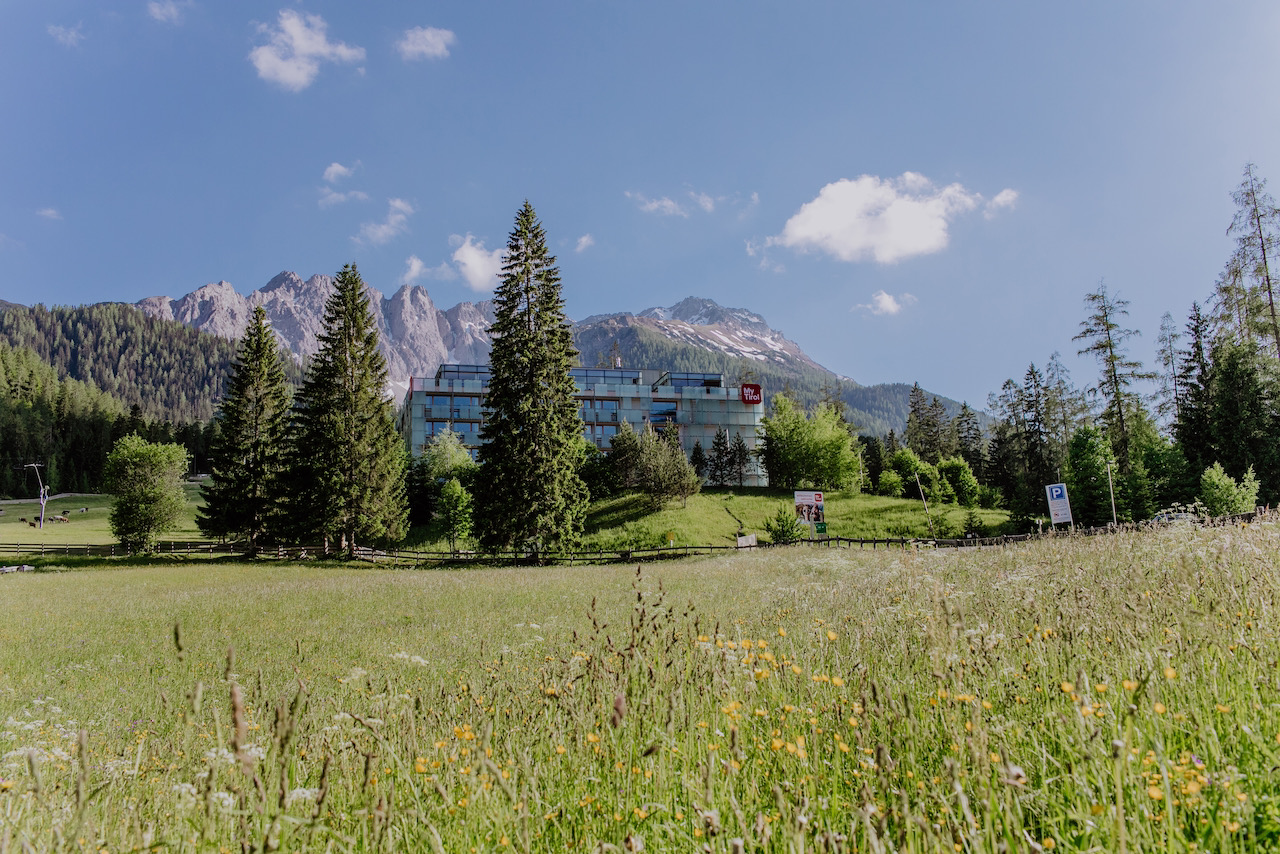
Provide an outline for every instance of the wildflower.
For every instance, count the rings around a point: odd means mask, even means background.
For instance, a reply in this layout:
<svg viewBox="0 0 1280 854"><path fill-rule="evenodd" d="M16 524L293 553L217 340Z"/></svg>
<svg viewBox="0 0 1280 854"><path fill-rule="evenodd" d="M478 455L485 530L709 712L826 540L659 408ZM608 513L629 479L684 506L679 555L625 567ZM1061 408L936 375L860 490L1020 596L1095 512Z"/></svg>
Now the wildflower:
<svg viewBox="0 0 1280 854"><path fill-rule="evenodd" d="M1070 694L1074 689L1073 683L1064 681L1060 686L1062 693Z"/></svg>
<svg viewBox="0 0 1280 854"><path fill-rule="evenodd" d="M1152 800L1159 801L1164 799L1164 791L1158 786L1152 785L1147 790L1148 795Z"/></svg>
<svg viewBox="0 0 1280 854"><path fill-rule="evenodd" d="M563 745L557 745L555 749L556 753L562 755L566 753L566 747Z"/></svg>
<svg viewBox="0 0 1280 854"><path fill-rule="evenodd" d="M1216 708L1219 713L1225 714L1230 713L1231 709L1230 705L1219 704L1216 704Z"/></svg>
<svg viewBox="0 0 1280 854"><path fill-rule="evenodd" d="M1163 715L1167 710L1165 706L1161 702L1156 702L1153 708L1156 713Z"/></svg>
<svg viewBox="0 0 1280 854"><path fill-rule="evenodd" d="M1099 683L1094 686L1095 692L1100 693L1105 693L1108 689L1108 685L1105 683Z"/></svg>
<svg viewBox="0 0 1280 854"><path fill-rule="evenodd" d="M778 631L778 635L781 637L785 637L786 635L786 631L784 628L780 628L776 631Z"/></svg>
<svg viewBox="0 0 1280 854"><path fill-rule="evenodd" d="M836 632L828 630L826 634L828 640L833 641L837 640L838 636Z"/></svg>
<svg viewBox="0 0 1280 854"><path fill-rule="evenodd" d="M1042 842L1042 847L1046 850L1052 850L1056 848L1056 843L1053 837L1046 837Z"/></svg>
<svg viewBox="0 0 1280 854"><path fill-rule="evenodd" d="M1125 690L1131 692L1136 690L1138 686L1138 683L1132 680L1125 679L1122 684Z"/></svg>
<svg viewBox="0 0 1280 854"><path fill-rule="evenodd" d="M1169 680L1174 680L1177 676L1176 670L1172 667L1166 667L1163 671L1165 678Z"/></svg>
<svg viewBox="0 0 1280 854"><path fill-rule="evenodd" d="M589 743L593 743L594 744L600 742L600 738L598 734L593 732L587 734L586 739Z"/></svg>

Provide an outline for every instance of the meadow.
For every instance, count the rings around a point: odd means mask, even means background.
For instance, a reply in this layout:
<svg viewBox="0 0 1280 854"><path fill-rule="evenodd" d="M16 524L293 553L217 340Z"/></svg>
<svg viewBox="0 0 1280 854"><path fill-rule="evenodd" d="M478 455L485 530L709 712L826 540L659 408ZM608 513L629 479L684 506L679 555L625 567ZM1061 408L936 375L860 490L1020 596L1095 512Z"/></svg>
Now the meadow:
<svg viewBox="0 0 1280 854"><path fill-rule="evenodd" d="M632 493L592 503L581 548L612 550L661 547L669 544L734 546L739 529L763 535L765 522L783 508L792 507L792 493L779 490L711 488L689 498L686 506L675 500L656 512L644 496ZM0 543L103 545L115 542L107 522L113 499L105 495L62 499L48 502L47 517L67 509L68 523L47 521L44 529L33 528L21 519L33 520L39 517L38 502L4 505L0 520ZM928 538L930 530L921 502L847 492L826 493L829 535L853 538ZM195 524L195 512L202 502L198 486L187 485L187 509L175 530L162 534L162 540L195 541L204 539ZM408 548L448 551L448 541L439 523L415 528L403 545ZM960 534L968 510L954 505L930 508L938 536ZM998 533L1009 519L1006 510L976 510L988 532Z"/></svg>
<svg viewBox="0 0 1280 854"><path fill-rule="evenodd" d="M1277 527L1176 529L967 551L834 552L801 546L643 568L570 567L418 572L204 561L38 572L0 576L0 851L420 850L441 852L574 851L1264 851L1280 845L1280 740Z"/></svg>

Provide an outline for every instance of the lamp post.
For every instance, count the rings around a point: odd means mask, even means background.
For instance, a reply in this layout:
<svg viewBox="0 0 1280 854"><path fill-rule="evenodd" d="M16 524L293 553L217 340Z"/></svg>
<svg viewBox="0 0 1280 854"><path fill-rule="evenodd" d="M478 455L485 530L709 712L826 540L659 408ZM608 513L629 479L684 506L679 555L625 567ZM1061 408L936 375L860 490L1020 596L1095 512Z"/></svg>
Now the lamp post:
<svg viewBox="0 0 1280 854"><path fill-rule="evenodd" d="M1113 526L1118 526L1115 501L1111 467L1111 460L1107 461L1108 480L1111 506L1113 517Z"/></svg>
<svg viewBox="0 0 1280 854"><path fill-rule="evenodd" d="M39 487L39 497L41 508L40 522L39 526L42 530L45 516L45 508L48 498L48 487L44 485L38 469L43 465L33 462L32 464L26 464L25 467L33 468L37 476Z"/></svg>

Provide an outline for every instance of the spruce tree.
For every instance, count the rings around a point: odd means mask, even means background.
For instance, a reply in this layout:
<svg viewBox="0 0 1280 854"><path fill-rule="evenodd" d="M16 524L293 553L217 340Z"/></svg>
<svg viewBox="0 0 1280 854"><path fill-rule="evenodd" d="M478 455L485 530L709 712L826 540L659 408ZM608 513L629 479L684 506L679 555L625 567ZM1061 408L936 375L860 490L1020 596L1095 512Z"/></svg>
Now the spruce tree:
<svg viewBox="0 0 1280 854"><path fill-rule="evenodd" d="M709 482L715 485L722 486L730 482L731 474L731 452L727 433L724 428L720 427L713 439L711 450L708 460L708 476Z"/></svg>
<svg viewBox="0 0 1280 854"><path fill-rule="evenodd" d="M262 540L272 538L280 530L281 479L285 469L285 448L290 412L290 396L279 346L268 324L264 308L257 306L239 344L226 396L221 403L208 457L210 478L201 488L206 505L197 511L197 524L204 535L218 538L243 537L249 554L255 554Z"/></svg>
<svg viewBox="0 0 1280 854"><path fill-rule="evenodd" d="M749 459L749 451L739 431L735 436L729 448L729 463L728 470L731 482L735 483L740 487L744 486Z"/></svg>
<svg viewBox="0 0 1280 854"><path fill-rule="evenodd" d="M475 525L482 548L491 552L516 547L528 549L537 561L552 550L570 547L580 538L589 495L576 469L578 441L583 429L570 370L575 356L570 325L565 317L558 270L547 248L545 232L527 199L517 214L507 245L502 280L494 293L490 385L486 401L487 415L481 434L479 489L475 499Z"/></svg>
<svg viewBox="0 0 1280 854"><path fill-rule="evenodd" d="M312 361L296 400L290 504L294 535L299 538L322 537L326 553L334 544L350 557L360 543L400 540L405 532L407 509L405 497L405 447L395 427L391 404L383 398L387 377L386 361L378 348L378 334L364 284L355 266L348 264L335 276L335 291L326 304L319 350Z"/></svg>

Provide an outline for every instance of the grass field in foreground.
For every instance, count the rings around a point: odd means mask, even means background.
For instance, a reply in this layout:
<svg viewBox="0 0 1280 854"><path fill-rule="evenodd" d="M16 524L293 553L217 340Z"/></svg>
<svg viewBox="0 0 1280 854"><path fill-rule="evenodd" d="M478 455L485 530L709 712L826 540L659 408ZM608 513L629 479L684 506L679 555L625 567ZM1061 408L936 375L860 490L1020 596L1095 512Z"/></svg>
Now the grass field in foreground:
<svg viewBox="0 0 1280 854"><path fill-rule="evenodd" d="M13 850L243 850L645 851L1266 851L1280 846L1280 744L1277 527L1169 530L966 552L831 552L797 548L635 570L594 568L411 572L204 563L0 576L0 838Z"/></svg>

